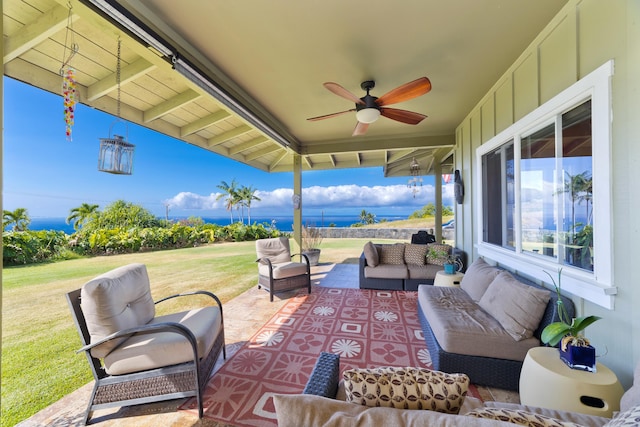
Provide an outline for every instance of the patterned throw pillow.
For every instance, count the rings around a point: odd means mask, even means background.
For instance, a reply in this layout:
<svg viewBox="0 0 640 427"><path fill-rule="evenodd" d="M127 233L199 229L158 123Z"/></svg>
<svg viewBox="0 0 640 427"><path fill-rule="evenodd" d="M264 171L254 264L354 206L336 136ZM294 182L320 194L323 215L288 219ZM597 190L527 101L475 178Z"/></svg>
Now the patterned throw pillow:
<svg viewBox="0 0 640 427"><path fill-rule="evenodd" d="M605 425L604 427L627 427L636 426L640 425L640 406L635 406L623 412L621 412Z"/></svg>
<svg viewBox="0 0 640 427"><path fill-rule="evenodd" d="M464 374L452 374L421 368L402 368L386 367L371 369L351 369L344 372L343 376L346 395L346 401L370 407L391 407L399 409L423 409L446 413L458 414L466 396L469 384L469 377Z"/></svg>
<svg viewBox="0 0 640 427"><path fill-rule="evenodd" d="M419 244L406 244L405 248L404 257L406 264L417 265L426 265L426 260L427 246Z"/></svg>
<svg viewBox="0 0 640 427"><path fill-rule="evenodd" d="M490 419L507 422L517 425L531 427L582 427L579 425L574 423L561 421L551 417L518 410L495 408L482 408L471 411L465 414L465 416L480 418Z"/></svg>
<svg viewBox="0 0 640 427"><path fill-rule="evenodd" d="M444 265L446 260L446 256L435 256L437 257L431 256L435 253L443 253L448 255L451 250L451 246L446 244L431 243L427 245L427 263L435 265Z"/></svg>
<svg viewBox="0 0 640 427"><path fill-rule="evenodd" d="M389 244L381 246L380 257L380 264L404 265L404 255L405 245L401 243L397 244Z"/></svg>

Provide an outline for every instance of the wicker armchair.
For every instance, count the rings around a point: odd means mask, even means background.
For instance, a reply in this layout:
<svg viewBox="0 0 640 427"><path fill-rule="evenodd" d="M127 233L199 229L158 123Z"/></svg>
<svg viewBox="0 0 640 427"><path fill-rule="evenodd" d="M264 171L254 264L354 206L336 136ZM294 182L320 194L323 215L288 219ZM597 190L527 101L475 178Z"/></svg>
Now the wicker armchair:
<svg viewBox="0 0 640 427"><path fill-rule="evenodd" d="M200 419L203 415L202 394L217 359L221 352L226 360L222 306L220 300L211 292L199 291L170 296L153 303L146 267L141 264L131 264L108 272L89 281L81 288L66 294L83 346L78 352L84 352L91 367L95 382L84 420L88 424L94 410L118 406L124 406L196 396ZM202 295L213 299L209 305L188 311L155 317L155 305L166 300L189 295Z"/></svg>
<svg viewBox="0 0 640 427"><path fill-rule="evenodd" d="M263 287L270 292L270 301L273 303L274 293L287 291L299 288L307 287L309 295L311 291L310 266L308 257L304 254L297 254L291 255L289 241L287 237L278 237L280 238L261 239L256 241L256 247L259 276L259 288ZM291 262L292 256L300 255L303 262Z"/></svg>

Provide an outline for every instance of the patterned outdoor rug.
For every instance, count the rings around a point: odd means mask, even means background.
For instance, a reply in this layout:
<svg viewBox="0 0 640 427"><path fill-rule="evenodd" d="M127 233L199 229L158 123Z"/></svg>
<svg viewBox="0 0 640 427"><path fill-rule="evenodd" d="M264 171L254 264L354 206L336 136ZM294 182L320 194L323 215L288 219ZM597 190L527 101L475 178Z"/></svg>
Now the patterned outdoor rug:
<svg viewBox="0 0 640 427"><path fill-rule="evenodd" d="M240 426L276 426L276 418L272 398L273 394L294 394L302 392L321 350L341 355L340 372L353 367L408 366L430 367L431 363L417 315L417 292L407 292L313 287L312 294L301 293L291 299L235 354L212 377L205 392L204 403L206 417ZM196 411L195 399L190 399L180 408ZM476 388L472 386L469 394L479 398Z"/></svg>

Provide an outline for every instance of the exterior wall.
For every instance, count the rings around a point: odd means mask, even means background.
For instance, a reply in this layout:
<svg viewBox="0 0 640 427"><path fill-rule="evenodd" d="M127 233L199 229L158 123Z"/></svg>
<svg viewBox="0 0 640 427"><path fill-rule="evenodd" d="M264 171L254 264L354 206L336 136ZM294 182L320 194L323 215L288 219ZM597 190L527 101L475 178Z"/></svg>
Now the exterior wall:
<svg viewBox="0 0 640 427"><path fill-rule="evenodd" d="M478 167L474 152L482 144L560 92L610 59L615 61L615 73L612 79L613 128L612 133L612 174L610 182L613 204L609 208L613 217L614 283L618 290L614 310L608 310L574 296L578 315L597 315L603 318L587 329L588 336L597 349L599 360L616 372L625 389L631 385L633 369L640 360L640 282L632 266L640 257L640 231L637 216L640 211L640 187L634 184L640 180L640 57L640 2L636 0L570 0L567 4L478 103L458 127L456 133L456 168L462 171L467 197L456 213L456 223L463 225L456 230L456 244L475 260L477 238L475 218L482 206L476 196L479 183L471 181Z"/></svg>

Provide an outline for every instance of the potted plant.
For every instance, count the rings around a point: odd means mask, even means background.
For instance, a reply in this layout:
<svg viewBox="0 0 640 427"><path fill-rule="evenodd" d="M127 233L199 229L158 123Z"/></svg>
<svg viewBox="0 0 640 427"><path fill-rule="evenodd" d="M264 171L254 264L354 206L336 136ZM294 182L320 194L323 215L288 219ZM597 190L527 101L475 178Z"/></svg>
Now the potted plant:
<svg viewBox="0 0 640 427"><path fill-rule="evenodd" d="M303 254L307 255L310 265L314 266L318 265L320 254L320 249L319 247L323 239L319 229L315 227L311 226L302 226L302 247L301 249Z"/></svg>
<svg viewBox="0 0 640 427"><path fill-rule="evenodd" d="M427 253L427 258L433 260L440 260L444 268L445 273L450 274L455 274L458 266L457 261L455 256L449 254L448 251L431 247Z"/></svg>
<svg viewBox="0 0 640 427"><path fill-rule="evenodd" d="M558 273L558 284L549 273L545 271L552 281L558 296L557 303L559 322L554 322L546 326L543 330L541 335L541 339L543 343L553 346L560 344L559 350L561 360L571 368L594 372L596 368L595 353L595 348L590 345L589 341L584 335L584 329L601 318L597 316L586 316L570 318L563 304L561 297L561 276L562 268Z"/></svg>

